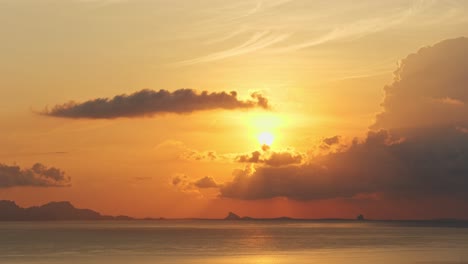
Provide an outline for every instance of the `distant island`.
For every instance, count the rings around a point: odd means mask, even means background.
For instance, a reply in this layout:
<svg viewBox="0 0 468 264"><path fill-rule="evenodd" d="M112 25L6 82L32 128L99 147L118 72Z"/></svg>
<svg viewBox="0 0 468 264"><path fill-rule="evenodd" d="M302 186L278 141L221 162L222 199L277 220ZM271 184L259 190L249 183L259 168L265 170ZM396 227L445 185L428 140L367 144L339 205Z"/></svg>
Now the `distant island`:
<svg viewBox="0 0 468 264"><path fill-rule="evenodd" d="M88 209L81 209L77 208L68 201L52 202L39 206L35 206L24 208L17 205L14 201L6 200L0 200L0 221L62 221L111 220L167 220L164 218L134 218L122 215L116 216L103 215L98 212ZM183 220L225 220L229 221L244 220L281 220L285 221L290 220L314 220L312 219L300 219L283 216L284 217L270 218L255 218L247 216L242 217L230 211L224 219L210 219L190 218L180 219ZM329 219L314 219L316 220L335 221L350 220L348 219ZM358 217L357 220L364 220L361 214L362 218Z"/></svg>
<svg viewBox="0 0 468 264"><path fill-rule="evenodd" d="M247 216L242 217L233 212L229 212L226 217L220 219L206 218L172 218L167 219L162 217L158 218L135 218L123 215L115 216L104 215L98 212L88 209L81 209L77 208L67 201L53 202L48 203L41 206L35 206L24 208L17 205L14 201L6 200L0 200L0 221L79 221L123 220L144 221L182 220L229 221L303 221L336 222L385 222L389 224L401 224L413 226L436 226L459 227L468 227L468 220L456 219L437 219L415 220L368 220L361 214L354 218L322 218L316 219L283 217L269 218L255 218Z"/></svg>
<svg viewBox="0 0 468 264"><path fill-rule="evenodd" d="M242 217L232 212L229 212L227 216L223 219L226 220L297 220L297 219L289 217L285 217L269 218L254 218L246 216Z"/></svg>
<svg viewBox="0 0 468 264"><path fill-rule="evenodd" d="M135 219L127 216L112 216L102 215L95 211L88 209L79 209L74 207L71 203L66 201L60 202L51 202L41 206L36 206L25 208L19 207L14 201L4 200L0 200L0 221L61 221L84 220L133 220Z"/></svg>
<svg viewBox="0 0 468 264"><path fill-rule="evenodd" d="M355 221L357 220L361 221L365 220L363 215L359 215L356 220L355 219L339 218L326 218L316 219L298 218L294 218L285 216L273 218L255 218L247 216L241 217L233 212L229 212L228 215L222 220L230 220L228 221L235 220L267 220L274 221L272 220L285 221L291 220L302 221L313 221L311 220L320 221Z"/></svg>

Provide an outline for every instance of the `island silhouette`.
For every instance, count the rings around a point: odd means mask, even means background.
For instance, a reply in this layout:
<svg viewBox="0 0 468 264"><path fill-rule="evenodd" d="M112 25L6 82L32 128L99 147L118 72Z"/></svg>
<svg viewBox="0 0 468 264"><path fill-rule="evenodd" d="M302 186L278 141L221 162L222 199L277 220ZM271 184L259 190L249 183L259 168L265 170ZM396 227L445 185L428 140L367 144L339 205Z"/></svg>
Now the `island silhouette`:
<svg viewBox="0 0 468 264"><path fill-rule="evenodd" d="M23 208L17 205L14 201L6 200L0 200L0 221L98 221L103 220L154 221L177 220L185 220L228 221L232 222L243 221L306 221L329 222L362 222L366 223L379 222L386 222L389 224L393 224L415 226L436 226L459 227L468 227L468 220L452 219L436 219L414 220L406 220L402 219L396 220L371 220L364 218L364 215L360 214L355 218L317 218L313 219L307 218L294 218L285 216L273 218L256 218L248 216L240 216L233 212L228 212L226 217L217 219L209 218L165 218L161 217L157 218L135 218L123 215L115 216L104 215L91 209L83 209L77 208L68 201L50 202L40 206L35 206Z"/></svg>
<svg viewBox="0 0 468 264"><path fill-rule="evenodd" d="M34 206L26 208L19 207L14 201L4 200L0 200L0 221L55 221L78 220L132 220L133 218L126 216L111 216L103 215L95 211L88 209L81 209L75 208L69 201L52 202L39 206Z"/></svg>

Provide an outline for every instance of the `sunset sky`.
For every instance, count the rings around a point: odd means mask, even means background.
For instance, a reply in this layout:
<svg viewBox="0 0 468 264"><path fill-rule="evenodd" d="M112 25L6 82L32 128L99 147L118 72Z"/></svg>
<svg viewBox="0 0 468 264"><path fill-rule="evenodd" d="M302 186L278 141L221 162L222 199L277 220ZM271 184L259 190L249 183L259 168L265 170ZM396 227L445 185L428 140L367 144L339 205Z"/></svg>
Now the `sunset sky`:
<svg viewBox="0 0 468 264"><path fill-rule="evenodd" d="M51 201L69 201L79 208L89 208L105 214L141 217L223 217L230 211L255 217L291 216L312 218L333 217L353 218L361 212L369 218L468 218L468 38L468 0L317 1L303 0L39 0L0 0L0 199L14 200L21 206L39 205Z"/></svg>

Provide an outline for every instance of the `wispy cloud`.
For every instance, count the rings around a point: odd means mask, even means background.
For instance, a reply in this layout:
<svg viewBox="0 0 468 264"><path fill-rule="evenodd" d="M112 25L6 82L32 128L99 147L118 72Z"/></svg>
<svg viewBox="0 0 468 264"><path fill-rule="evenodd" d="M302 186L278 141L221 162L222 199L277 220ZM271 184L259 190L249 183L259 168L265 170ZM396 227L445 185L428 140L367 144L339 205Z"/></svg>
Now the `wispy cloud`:
<svg viewBox="0 0 468 264"><path fill-rule="evenodd" d="M231 49L226 50L214 53L204 56L179 62L174 64L176 66L183 66L206 62L210 62L225 59L231 57L242 55L254 52L268 47L285 40L291 35L289 34L273 34L269 31L264 31L262 32L258 32L251 36L247 41L240 45Z"/></svg>
<svg viewBox="0 0 468 264"><path fill-rule="evenodd" d="M233 31L227 35L221 37L208 40L203 43L206 44L210 45L226 41L235 37L243 33L245 33L247 32L247 28L243 26L242 26L237 30Z"/></svg>
<svg viewBox="0 0 468 264"><path fill-rule="evenodd" d="M350 22L348 18L346 8L338 8L332 15L346 17L347 19L330 20L317 14L307 16L299 9L293 5L291 10L280 16L275 12L280 12L276 7L287 4L301 1L281 0L272 2L258 1L255 6L243 11L239 11L236 15L210 19L206 26L205 33L211 30L210 35L222 32L230 32L227 34L223 33L213 38L208 39L203 43L211 45L232 39L241 35L251 34L242 44L202 56L177 62L174 66L183 66L216 61L261 51L271 54L286 53L308 48L335 41L352 40L389 29L404 23L413 17L434 6L436 2L432 0L422 0L414 1L408 6L401 8L382 8L376 11L375 15L359 17ZM292 16L293 12L297 12L297 16ZM272 18L278 16L281 20ZM310 23L310 27L303 26ZM317 36L317 32L323 33ZM292 36L297 37L296 41Z"/></svg>
<svg viewBox="0 0 468 264"><path fill-rule="evenodd" d="M379 32L400 24L405 21L413 15L423 10L433 4L433 1L427 1L421 0L409 8L404 10L400 10L387 16L381 17L382 16L377 17L362 19L350 24L336 27L327 33L313 40L274 49L270 50L275 53L280 53L289 52L312 47L329 42L339 40L358 38L371 34Z"/></svg>

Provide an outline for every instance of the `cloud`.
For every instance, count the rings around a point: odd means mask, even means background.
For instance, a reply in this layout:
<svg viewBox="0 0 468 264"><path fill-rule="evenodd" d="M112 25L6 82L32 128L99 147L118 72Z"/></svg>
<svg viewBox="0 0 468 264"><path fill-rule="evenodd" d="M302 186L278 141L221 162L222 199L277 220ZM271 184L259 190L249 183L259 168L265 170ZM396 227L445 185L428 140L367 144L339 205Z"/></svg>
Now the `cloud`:
<svg viewBox="0 0 468 264"><path fill-rule="evenodd" d="M400 9L389 15L382 15L370 18L361 19L354 22L342 25L332 29L327 33L315 39L300 43L274 49L271 50L278 53L295 51L316 46L333 41L344 40L362 37L371 34L383 31L402 23L419 12L426 9L432 5L431 1L416 1L413 5L406 9Z"/></svg>
<svg viewBox="0 0 468 264"><path fill-rule="evenodd" d="M341 146L333 151L322 151L316 154L311 152L304 163L298 165L272 166L258 162L263 159L257 154L242 158L246 162L250 161L255 164L234 172L232 180L219 185L220 197L248 200L267 199L278 197L284 197L297 200L316 200L341 198L362 200L369 196L390 199L421 199L445 198L468 202L468 136L466 128L468 124L468 113L466 107L468 96L468 41L465 37L441 42L431 47L426 47L404 59L395 73L395 79L393 83L385 87L385 95L382 112L377 115L375 124L363 140L355 139L344 147L339 137L325 138L318 146Z"/></svg>
<svg viewBox="0 0 468 264"><path fill-rule="evenodd" d="M276 151L272 151L264 146L262 148L263 152L259 151L254 151L249 154L238 155L234 160L241 163L245 163L264 164L270 166L277 167L289 165L294 164L299 164L303 162L305 155L292 150Z"/></svg>
<svg viewBox="0 0 468 264"><path fill-rule="evenodd" d="M129 95L118 95L111 99L107 98L98 98L81 103L71 102L64 104L54 106L51 110L46 109L41 113L49 116L70 118L110 119L115 118L126 117L131 118L135 117L152 116L158 114L173 113L180 114L191 113L196 111L220 109L245 109L258 108L269 109L268 100L259 93L253 93L251 96L253 100L242 101L237 98L237 93L233 91L229 93L225 92L214 92L210 93L206 91L200 93L191 89L182 89L172 92L165 90L153 91L155 90L142 90Z"/></svg>
<svg viewBox="0 0 468 264"><path fill-rule="evenodd" d="M332 136L334 137L329 137L322 140L324 141L322 141L325 145L330 146L337 144L340 142L340 136Z"/></svg>
<svg viewBox="0 0 468 264"><path fill-rule="evenodd" d="M187 146L182 142L174 140L166 140L155 146L155 158L161 161L186 161L207 162L211 162L215 161L222 162L231 162L232 158L232 154L219 154L214 151L210 150L205 151L201 151L191 148Z"/></svg>
<svg viewBox="0 0 468 264"><path fill-rule="evenodd" d="M195 194L201 196L203 196L200 190L202 189L206 189L219 188L219 184L216 182L214 178L207 176L194 180L191 179L185 175L181 174L174 176L171 180L172 185L180 191L184 193L188 193Z"/></svg>
<svg viewBox="0 0 468 264"><path fill-rule="evenodd" d="M238 162L247 163L257 163L261 161L260 156L263 154L259 151L255 151L250 154L251 155L247 154L238 156L236 159Z"/></svg>
<svg viewBox="0 0 468 264"><path fill-rule="evenodd" d="M425 47L403 59L396 71L393 83L385 87L385 97L382 104L383 110L376 118L375 124L371 127L375 129L395 129L421 127L428 127L461 123L468 121L468 38L458 38L441 42L431 47Z"/></svg>
<svg viewBox="0 0 468 264"><path fill-rule="evenodd" d="M449 130L442 128L439 132L409 141L403 141L393 137L385 130L370 132L364 141L360 142L355 140L347 150L314 157L308 163L297 166L292 165L279 167L266 166L250 167L235 172L233 180L223 184L220 189L220 195L224 197L247 200L266 199L277 197L286 197L297 200L306 200L344 198L350 198L367 194L383 193L387 196L409 197L418 196L451 196L468 200L468 135L461 133L455 129Z"/></svg>
<svg viewBox="0 0 468 264"><path fill-rule="evenodd" d="M193 183L196 187L201 188L214 188L218 187L218 185L212 177L210 177L206 176L198 180Z"/></svg>
<svg viewBox="0 0 468 264"><path fill-rule="evenodd" d="M39 163L35 163L31 168L27 169L22 169L18 166L11 166L3 164L0 164L0 188L6 188L20 186L52 187L56 187L69 186L70 182L70 177L65 176L64 172L54 167L47 167Z"/></svg>
<svg viewBox="0 0 468 264"><path fill-rule="evenodd" d="M183 180L184 179L180 176L175 176L172 180L172 184L175 186L179 185Z"/></svg>
<svg viewBox="0 0 468 264"><path fill-rule="evenodd" d="M221 51L200 57L179 62L174 65L179 66L184 66L196 64L201 63L210 62L225 59L231 57L238 56L254 52L265 48L286 40L289 36L289 34L274 34L269 31L255 32L248 40L236 47L227 50Z"/></svg>

